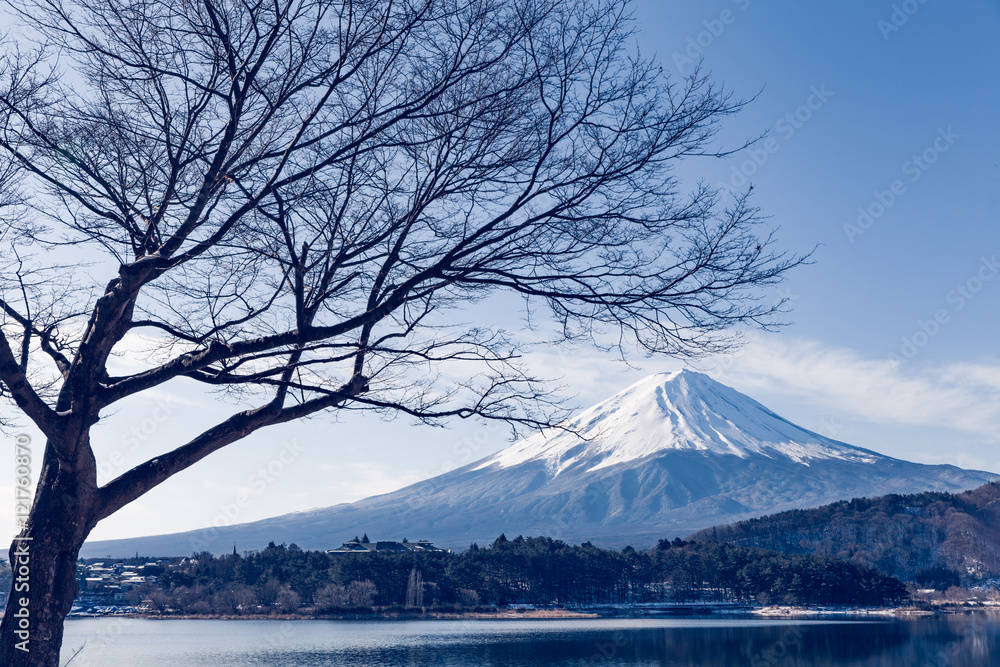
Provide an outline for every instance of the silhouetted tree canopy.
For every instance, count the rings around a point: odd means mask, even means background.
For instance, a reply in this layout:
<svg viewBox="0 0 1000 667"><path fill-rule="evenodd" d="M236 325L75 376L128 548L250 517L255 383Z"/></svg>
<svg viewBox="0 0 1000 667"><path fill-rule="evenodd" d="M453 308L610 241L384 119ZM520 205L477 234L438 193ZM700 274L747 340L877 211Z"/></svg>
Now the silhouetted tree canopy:
<svg viewBox="0 0 1000 667"><path fill-rule="evenodd" d="M75 554L96 523L211 453L265 427L333 409L361 409L431 421L476 416L530 426L546 425L559 416L548 390L517 361L527 342L509 317L469 324L468 308L500 291L521 296L528 314L547 308L561 340L615 338L650 352L689 356L728 348L734 325L767 325L780 304L760 293L799 261L776 250L745 193L734 196L676 178L675 166L685 159L725 154L714 141L719 122L742 106L701 74L673 81L634 48L627 0L274 0L269 2L132 0L26 0L9 6L26 29L10 33L0 65L0 390L47 438L36 501L24 536L34 539L35 664L56 664L62 619L73 599ZM200 435L109 480L98 480L91 428L129 397L165 388L183 377L230 396L242 407ZM0 655L12 665L11 625L4 619ZM108 360L117 353L135 362L113 373Z"/></svg>

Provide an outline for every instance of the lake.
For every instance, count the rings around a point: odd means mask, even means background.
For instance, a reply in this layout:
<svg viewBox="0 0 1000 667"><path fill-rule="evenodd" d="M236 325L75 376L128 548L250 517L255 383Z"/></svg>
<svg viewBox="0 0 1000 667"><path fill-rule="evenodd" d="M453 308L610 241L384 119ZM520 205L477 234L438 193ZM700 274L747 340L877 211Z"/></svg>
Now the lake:
<svg viewBox="0 0 1000 667"><path fill-rule="evenodd" d="M1000 616L991 612L900 620L844 617L806 620L721 617L630 619L408 621L155 620L105 617L67 620L62 661L84 646L69 667L108 665L151 667L241 667L254 666L309 667L329 664L344 667L439 665L443 666L498 665L521 667L602 665L607 666L711 665L726 666L818 665L975 667L1000 664Z"/></svg>

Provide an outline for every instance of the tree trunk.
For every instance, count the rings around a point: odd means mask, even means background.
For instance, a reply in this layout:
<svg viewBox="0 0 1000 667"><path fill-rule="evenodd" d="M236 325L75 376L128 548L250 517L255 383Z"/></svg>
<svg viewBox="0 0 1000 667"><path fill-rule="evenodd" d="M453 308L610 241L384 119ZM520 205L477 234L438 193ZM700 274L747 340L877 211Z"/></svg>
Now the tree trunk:
<svg viewBox="0 0 1000 667"><path fill-rule="evenodd" d="M56 461L51 447L47 446L41 477L26 528L13 542L9 554L14 577L5 614L0 625L0 666L58 667L63 634L63 624L77 594L76 563L80 548L93 527L90 519L96 495L94 487L84 487L77 476L66 465Z"/></svg>

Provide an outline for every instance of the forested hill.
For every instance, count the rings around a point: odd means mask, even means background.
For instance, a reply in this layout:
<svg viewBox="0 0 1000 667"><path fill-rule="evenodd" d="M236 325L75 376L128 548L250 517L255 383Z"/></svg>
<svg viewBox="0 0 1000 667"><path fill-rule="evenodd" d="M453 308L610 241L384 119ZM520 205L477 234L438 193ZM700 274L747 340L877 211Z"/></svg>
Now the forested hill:
<svg viewBox="0 0 1000 667"><path fill-rule="evenodd" d="M794 554L812 554L844 559L857 564L870 566L902 580L933 583L942 576L942 567L969 584L1000 576L1000 483L993 482L969 491L956 494L931 492L909 495L892 495L838 502L807 510L794 510L699 531L688 538L700 542L721 542Z"/></svg>

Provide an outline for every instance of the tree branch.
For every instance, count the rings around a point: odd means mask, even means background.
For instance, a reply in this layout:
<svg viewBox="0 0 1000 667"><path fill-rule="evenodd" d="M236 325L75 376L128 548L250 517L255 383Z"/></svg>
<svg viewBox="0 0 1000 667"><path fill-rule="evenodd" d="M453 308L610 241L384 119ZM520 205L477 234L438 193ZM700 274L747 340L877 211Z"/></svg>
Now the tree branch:
<svg viewBox="0 0 1000 667"><path fill-rule="evenodd" d="M51 408L37 395L28 382L24 372L13 352L4 333L0 330L0 380L7 389L17 405L46 436L54 439L57 435L57 425L58 417L55 411Z"/></svg>
<svg viewBox="0 0 1000 667"><path fill-rule="evenodd" d="M292 421L341 404L368 390L367 379L362 376L357 376L337 392L306 402L283 408L278 402L271 402L258 408L238 413L182 446L133 468L100 488L99 510L93 520L98 522L147 492L173 475L193 465L210 454L266 426Z"/></svg>

